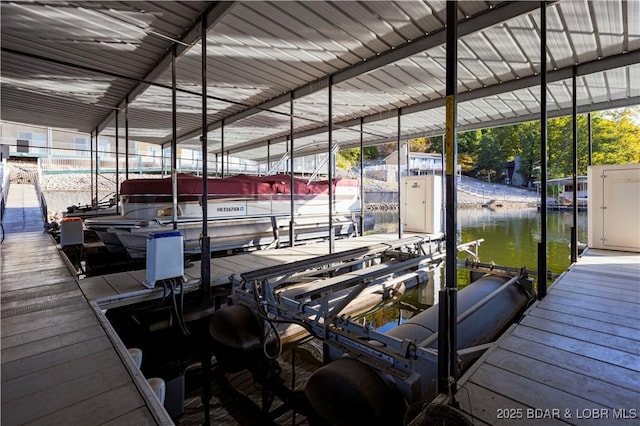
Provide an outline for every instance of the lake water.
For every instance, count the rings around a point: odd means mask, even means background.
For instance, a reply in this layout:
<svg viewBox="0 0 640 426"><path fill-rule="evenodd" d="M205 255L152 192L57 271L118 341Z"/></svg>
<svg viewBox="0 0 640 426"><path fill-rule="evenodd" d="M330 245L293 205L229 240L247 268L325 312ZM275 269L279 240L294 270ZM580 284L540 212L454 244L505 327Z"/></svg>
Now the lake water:
<svg viewBox="0 0 640 426"><path fill-rule="evenodd" d="M458 227L457 236L458 242L467 242L479 239L484 239L479 248L479 257L481 262L493 262L497 265L515 267L526 267L533 270L537 269L537 245L541 233L540 214L535 208L525 209L504 209L492 210L486 209L467 209L458 211ZM380 310L374 314L363 316L363 321L370 321L378 328L383 331L393 327L416 312L436 303L439 288L444 284L444 273L441 267L432 273L429 282L407 292L392 308ZM566 270L570 264L570 242L572 219L572 212L547 212L547 235L548 269L558 274ZM397 232L397 212L393 211L375 212L376 222L375 232ZM587 239L587 212L578 212L578 240L584 243ZM463 269L458 269L458 287L462 288L469 283L469 272ZM460 255L459 259L464 260L466 255Z"/></svg>
<svg viewBox="0 0 640 426"><path fill-rule="evenodd" d="M479 250L480 262L493 262L499 265L537 269L537 246L541 233L540 215L536 208L490 210L485 208L482 209L466 209L458 211L457 241L461 243L484 238ZM570 265L570 240L572 221L572 214L568 212L547 212L548 268L555 273L561 273ZM375 232L397 232L397 212L393 211L375 212ZM578 212L578 240L586 243L587 233L587 219L586 212Z"/></svg>
<svg viewBox="0 0 640 426"><path fill-rule="evenodd" d="M480 245L479 252L481 262L493 262L499 265L537 269L537 243L540 238L540 215L535 208L527 209L502 209L492 210L484 208L482 209L462 209L458 211L458 242L466 242L483 238L484 242ZM548 267L554 273L562 273L570 264L569 256L570 230L572 222L571 212L548 212L547 236L548 242ZM50 211L64 212L69 205L86 204L90 202L90 196L87 192L71 191L47 191L45 194ZM397 232L397 211L375 211L375 232ZM587 218L585 212L578 212L578 240L586 243L587 233Z"/></svg>

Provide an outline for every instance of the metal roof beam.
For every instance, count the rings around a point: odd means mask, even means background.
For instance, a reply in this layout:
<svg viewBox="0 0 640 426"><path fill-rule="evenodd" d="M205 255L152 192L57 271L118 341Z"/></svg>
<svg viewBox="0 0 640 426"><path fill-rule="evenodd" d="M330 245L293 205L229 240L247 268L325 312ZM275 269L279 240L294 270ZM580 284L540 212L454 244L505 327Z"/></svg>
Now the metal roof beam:
<svg viewBox="0 0 640 426"><path fill-rule="evenodd" d="M292 95L295 100L328 87L329 79L333 78L333 84L339 83L398 61L438 46L445 43L445 28L438 30L381 53L356 64L347 67L264 102L232 115L224 119L225 126L260 112L279 106L289 101ZM513 1L499 4L493 8L462 21L458 25L458 33L460 37L488 28L496 24L539 9L539 2L531 1ZM181 135L178 140L183 141L200 135L201 129ZM222 119L208 125L208 132L217 129L221 126Z"/></svg>
<svg viewBox="0 0 640 426"><path fill-rule="evenodd" d="M517 80L513 80L465 92L458 94L458 102L460 103L530 87L538 86L540 82L540 75L533 75ZM640 63L640 50L635 50L625 54L621 54L577 65L577 75L582 76ZM444 97L399 108L401 115L405 115L441 107L445 104ZM397 117L398 109L394 109L362 117L364 124ZM548 82L556 82L571 78L573 66L569 66L548 73ZM267 139L246 142L233 148L231 152L235 152L266 145ZM294 134L294 138L301 138L327 132L327 126L321 126ZM340 122L334 123L334 127L345 128L359 126L360 118ZM286 140L285 136L267 138L272 143L280 143Z"/></svg>
<svg viewBox="0 0 640 426"><path fill-rule="evenodd" d="M200 23L202 22L203 17L206 17L207 29L211 28L219 22L229 11L236 3L232 1L219 1L210 5L185 33L179 39L180 43L174 43L176 46L176 60L180 59L187 51L200 41L202 32ZM171 65L173 48L169 48L163 56L142 79L146 81L153 81L157 78ZM130 104L150 86L145 83L139 83L114 107L118 110L122 109L128 100ZM99 132L105 129L112 118L113 111L103 118L97 127Z"/></svg>
<svg viewBox="0 0 640 426"><path fill-rule="evenodd" d="M539 113L531 113L533 114L522 115L492 121L491 123L477 123L460 126L458 126L458 131L463 132L490 127L497 127L537 120L541 119ZM578 114L583 114L591 112L626 107L640 104L640 96L633 97L584 105L578 107ZM402 140L407 140L425 137L441 136L445 130L443 126L442 128L421 132L402 135ZM572 115L572 107L568 107L558 110L548 111L547 118L553 118ZM397 135L395 134L365 143L365 146L373 146L397 141ZM326 152L326 147L320 146L316 148L302 150L297 152L298 156L312 155ZM352 141L342 141L340 145L342 149L355 148L359 147L359 138L356 138ZM266 161L266 158L260 158L255 160L261 162Z"/></svg>

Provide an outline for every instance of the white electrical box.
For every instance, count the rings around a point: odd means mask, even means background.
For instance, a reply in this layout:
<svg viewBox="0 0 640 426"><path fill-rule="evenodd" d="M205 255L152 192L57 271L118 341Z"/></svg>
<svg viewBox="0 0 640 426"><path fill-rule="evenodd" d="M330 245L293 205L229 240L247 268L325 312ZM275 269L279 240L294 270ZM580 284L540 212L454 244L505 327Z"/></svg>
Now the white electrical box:
<svg viewBox="0 0 640 426"><path fill-rule="evenodd" d="M405 231L433 234L442 233L442 178L438 175L421 175L419 176L408 176L402 178L400 189L401 193L402 217Z"/></svg>
<svg viewBox="0 0 640 426"><path fill-rule="evenodd" d="M588 188L588 246L592 248L626 251L640 252L640 164L629 164L625 165L607 165L589 166L587 182Z"/></svg>
<svg viewBox="0 0 640 426"><path fill-rule="evenodd" d="M149 288L153 288L156 282L160 280L174 278L184 279L183 240L182 234L178 231L161 233L149 233L147 238L146 277L144 285Z"/></svg>
<svg viewBox="0 0 640 426"><path fill-rule="evenodd" d="M60 225L60 243L61 247L69 246L74 245L80 245L84 244L83 222L81 218L77 217L68 217L62 219Z"/></svg>

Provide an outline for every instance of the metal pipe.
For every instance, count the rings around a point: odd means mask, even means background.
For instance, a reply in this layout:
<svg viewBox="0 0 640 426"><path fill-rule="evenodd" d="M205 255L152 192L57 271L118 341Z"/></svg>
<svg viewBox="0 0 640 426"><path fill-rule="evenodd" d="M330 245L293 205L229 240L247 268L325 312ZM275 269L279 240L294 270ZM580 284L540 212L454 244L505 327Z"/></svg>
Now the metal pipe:
<svg viewBox="0 0 640 426"><path fill-rule="evenodd" d="M93 142L94 138L93 136L93 132L91 132L90 135L90 197L92 198L94 193L93 188ZM91 199L90 205L94 205Z"/></svg>
<svg viewBox="0 0 640 426"><path fill-rule="evenodd" d="M364 151L363 140L363 119L361 116L360 121L360 189L360 217L359 221L360 235L364 235L364 216L365 212L364 191L364 156L363 149Z"/></svg>
<svg viewBox="0 0 640 426"><path fill-rule="evenodd" d="M201 269L202 297L205 303L210 303L211 295L211 276L210 251L210 238L208 235L208 169L207 112L207 21L206 16L203 16L201 26L201 61L202 109L201 113L202 117L202 137L201 135L202 148L202 219L201 260Z"/></svg>
<svg viewBox="0 0 640 426"><path fill-rule="evenodd" d="M541 214L541 238L537 249L538 259L538 297L541 299L545 297L547 292L547 195L547 62L547 57L546 50L547 42L546 1L540 1L540 7L541 23L540 27L541 37L540 53L541 59L541 70L540 74L541 84L541 112L540 123L541 127L540 158L541 182L540 186L541 194L540 210Z"/></svg>
<svg viewBox="0 0 640 426"><path fill-rule="evenodd" d="M333 170L335 162L333 156L333 124L332 109L333 75L329 76L328 95L328 190L329 198L328 196L329 204L329 253L334 253L335 249L335 230L333 224L333 203L334 199L333 188L333 181L334 175Z"/></svg>
<svg viewBox="0 0 640 426"><path fill-rule="evenodd" d="M294 165L294 136L293 138L294 130L294 117L293 92L292 90L290 101L290 144L288 148L290 156L289 160L290 166L290 214L289 237L289 243L292 248L295 244L295 223L294 219L295 207L295 188Z"/></svg>
<svg viewBox="0 0 640 426"><path fill-rule="evenodd" d="M446 30L446 152L446 251L446 288L440 292L439 310L438 367L438 392L453 395L456 391L455 379L457 372L457 324L455 320L457 316L457 226L456 195L457 187L456 176L457 150L457 133L456 128L457 120L456 107L457 85L457 2L449 1L446 6L447 25Z"/></svg>
<svg viewBox="0 0 640 426"><path fill-rule="evenodd" d="M98 156L99 148L99 135L97 127L95 130L96 140L95 161L96 166L95 171L95 195L94 199L96 204L97 205L99 197L98 183L99 165L99 154Z"/></svg>
<svg viewBox="0 0 640 426"><path fill-rule="evenodd" d="M220 152L221 156L221 168L220 177L223 178L225 177L225 157L224 150L225 146L224 137L224 120L222 120L221 125L221 148Z"/></svg>
<svg viewBox="0 0 640 426"><path fill-rule="evenodd" d="M590 165L594 163L592 162L593 156L593 140L591 132L591 112L587 113L587 124L588 128L587 129L589 140L589 156L588 165Z"/></svg>
<svg viewBox="0 0 640 426"><path fill-rule="evenodd" d="M571 243L571 264L577 262L578 254L577 230L578 224L577 214L578 204L577 194L578 188L577 176L578 170L578 158L577 154L578 144L577 102L577 67L573 66L572 83L572 134L573 138L572 151L572 173L573 194L572 201L573 205L572 212Z"/></svg>
<svg viewBox="0 0 640 426"><path fill-rule="evenodd" d="M129 180L129 123L128 119L129 105L129 99L127 95L125 105L125 180Z"/></svg>
<svg viewBox="0 0 640 426"><path fill-rule="evenodd" d="M447 135L443 134L441 144L441 197L442 201L441 210L441 225L446 223L446 213L445 209L446 191L446 187L445 160L446 140L446 136ZM440 230L442 233L442 225Z"/></svg>
<svg viewBox="0 0 640 426"><path fill-rule="evenodd" d="M177 165L177 103L176 80L176 44L173 44L171 63L172 87L172 129L171 152L171 165L172 187L172 208L173 230L177 230L178 211L177 206L178 202Z"/></svg>
<svg viewBox="0 0 640 426"><path fill-rule="evenodd" d="M115 199L116 215L119 214L119 153L119 123L118 119L119 111L116 110L115 115L115 188Z"/></svg>
<svg viewBox="0 0 640 426"><path fill-rule="evenodd" d="M400 195L402 182L401 181L401 122L401 112L399 108L397 111L397 156L398 168L397 173L398 195L397 201L398 207L398 238L403 238L403 225L402 216L403 210L401 204L401 199Z"/></svg>

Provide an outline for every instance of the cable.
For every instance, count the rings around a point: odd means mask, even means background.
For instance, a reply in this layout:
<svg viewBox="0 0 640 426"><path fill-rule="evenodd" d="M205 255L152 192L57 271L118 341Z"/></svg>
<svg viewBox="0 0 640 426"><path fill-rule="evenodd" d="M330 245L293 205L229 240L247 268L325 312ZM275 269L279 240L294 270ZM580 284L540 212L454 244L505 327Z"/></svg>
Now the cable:
<svg viewBox="0 0 640 426"><path fill-rule="evenodd" d="M468 400L469 414L471 418L471 424L474 425L475 425L475 419L473 415L473 413L471 401L469 393L469 391L466 387L462 386L461 385L458 389L458 391L463 390L466 392L467 400Z"/></svg>
<svg viewBox="0 0 640 426"><path fill-rule="evenodd" d="M269 359L274 360L280 356L282 352L282 343L278 332L275 326L271 320L266 320L275 336L275 340L277 345L277 353L274 355L269 355L267 349L267 345L269 341L268 337L270 333L266 333L263 343L263 352L265 356Z"/></svg>
<svg viewBox="0 0 640 426"><path fill-rule="evenodd" d="M148 306L138 307L128 307L126 312L143 312L152 310L162 306L165 302L168 296L167 284L166 284L165 280L161 280L157 282L163 285L163 294L162 298L158 302Z"/></svg>
<svg viewBox="0 0 640 426"><path fill-rule="evenodd" d="M173 278L170 281L172 292L171 292L174 310L178 324L179 328L180 328L182 333L186 336L190 335L189 331L184 324L182 316L177 304L175 292L176 292L175 282Z"/></svg>
<svg viewBox="0 0 640 426"><path fill-rule="evenodd" d="M186 330L186 335L189 336L190 332L187 327L184 318L184 290L183 283L182 279L178 278L177 279L178 283L179 281L180 289L180 318L181 322L185 332Z"/></svg>
<svg viewBox="0 0 640 426"><path fill-rule="evenodd" d="M269 318L267 314L262 307L259 300L257 295L258 293L256 284L252 282L254 300L256 304L256 310L259 315L263 320L272 322L278 324L282 323L287 324L294 324L298 325L302 327L314 337L319 337L315 332L312 327L312 326L300 320L291 319L283 320L278 320L274 318Z"/></svg>
<svg viewBox="0 0 640 426"><path fill-rule="evenodd" d="M292 353L291 368L291 391L295 393L295 384L296 380L295 363L296 353L295 348L292 348L291 353ZM296 414L295 407L294 405L292 412L292 426L296 426Z"/></svg>

